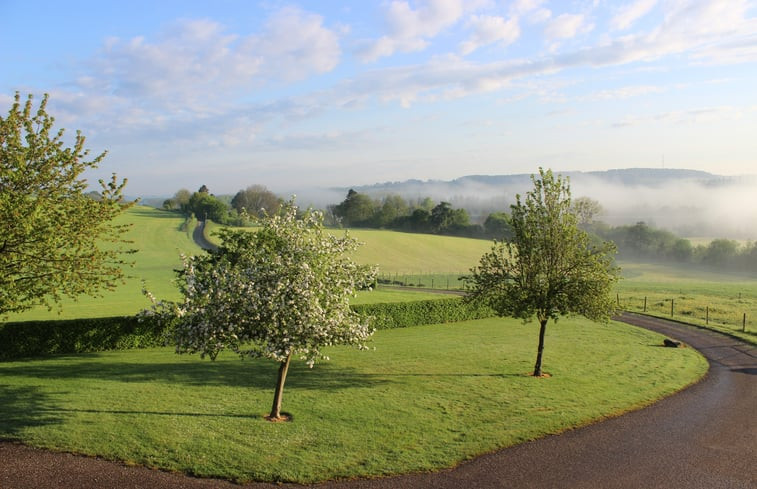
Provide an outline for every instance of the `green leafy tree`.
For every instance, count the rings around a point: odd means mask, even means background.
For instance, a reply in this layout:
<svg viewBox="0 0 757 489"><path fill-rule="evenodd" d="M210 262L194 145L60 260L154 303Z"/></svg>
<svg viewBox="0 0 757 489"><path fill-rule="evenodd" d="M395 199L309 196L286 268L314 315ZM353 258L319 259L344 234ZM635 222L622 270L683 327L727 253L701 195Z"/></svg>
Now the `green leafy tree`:
<svg viewBox="0 0 757 489"><path fill-rule="evenodd" d="M439 234L443 234L458 230L463 229L470 225L470 219L466 209L453 209L450 203L446 202L441 202L431 210L429 220L433 232Z"/></svg>
<svg viewBox="0 0 757 489"><path fill-rule="evenodd" d="M231 201L231 206L240 214L244 212L252 216L261 217L266 214L275 214L282 204L282 200L264 186L260 185L253 185L237 192Z"/></svg>
<svg viewBox="0 0 757 489"><path fill-rule="evenodd" d="M117 286L123 279L124 254L129 252L123 236L128 227L113 223L113 219L134 203L124 203L122 192L126 181L118 182L115 175L108 181L100 181L101 191L92 195L82 174L89 169L96 168L107 153L103 153L86 162L90 152L84 148L85 138L78 130L70 147L65 147L64 128L54 132L54 118L46 112L48 96L44 96L35 112L31 95L24 104L18 92L6 118L0 117L0 317L42 304L50 308L65 296L96 295Z"/></svg>
<svg viewBox="0 0 757 489"><path fill-rule="evenodd" d="M584 228L591 225L603 212L603 208L599 202L588 197L580 197L572 201L572 208L575 215L577 216L578 222Z"/></svg>
<svg viewBox="0 0 757 489"><path fill-rule="evenodd" d="M510 216L504 212L493 212L487 216L487 218L484 223L484 232L489 237L502 240L507 239L512 237L512 228L510 224Z"/></svg>
<svg viewBox="0 0 757 489"><path fill-rule="evenodd" d="M200 220L205 220L209 219L219 223L224 223L228 217L229 209L226 204L206 191L199 191L192 194L186 207Z"/></svg>
<svg viewBox="0 0 757 489"><path fill-rule="evenodd" d="M569 182L540 168L539 178L532 176L534 187L521 202L520 194L516 198L516 204L511 206L512 239L505 242L495 242L491 251L483 255L478 266L472 269L468 281L471 300L483 300L501 316L512 316L528 322L536 317L540 325L538 349L533 375L541 377L546 325L551 318L556 322L561 315L580 314L592 320L607 321L615 310L610 294L613 285L618 279L619 269L613 265L614 244L607 242L595 247L587 233L578 228L577 217L571 207Z"/></svg>
<svg viewBox="0 0 757 489"><path fill-rule="evenodd" d="M739 244L737 241L726 239L715 239L709 243L702 257L702 262L706 265L710 265L719 267L723 267L729 264L734 263L739 251Z"/></svg>
<svg viewBox="0 0 757 489"><path fill-rule="evenodd" d="M377 205L369 196L362 194L350 189L344 201L334 207L333 210L334 215L342 219L342 224L347 227L354 226L364 226L369 225L376 211Z"/></svg>
<svg viewBox="0 0 757 489"><path fill-rule="evenodd" d="M368 320L349 309L349 299L359 289L374 283L377 270L356 264L346 255L357 248L358 242L346 235L339 237L327 233L323 227L323 217L320 212L307 210L301 218L297 217L298 208L291 201L284 204L279 215L264 217L258 230L251 232L227 229L220 232L223 243L219 249L209 254L185 259L178 284L184 299L180 304L158 303L153 311L165 319L175 321L175 339L178 353L195 353L215 359L220 351L229 349L243 356L264 357L279 362L278 377L269 420L280 420L283 389L292 356L299 356L312 367L317 358L327 359L321 351L324 346L346 343L363 349L366 340L373 332Z"/></svg>
<svg viewBox="0 0 757 489"><path fill-rule="evenodd" d="M185 213L191 212L188 208L189 201L192 195L190 191L186 189L181 189L176 192L172 198L166 199L163 203L163 208L167 210L180 210Z"/></svg>
<svg viewBox="0 0 757 489"><path fill-rule="evenodd" d="M409 207L406 201L399 195L389 195L383 198L380 210L376 213L374 225L378 227L387 227L392 225L397 220L407 215L409 211Z"/></svg>

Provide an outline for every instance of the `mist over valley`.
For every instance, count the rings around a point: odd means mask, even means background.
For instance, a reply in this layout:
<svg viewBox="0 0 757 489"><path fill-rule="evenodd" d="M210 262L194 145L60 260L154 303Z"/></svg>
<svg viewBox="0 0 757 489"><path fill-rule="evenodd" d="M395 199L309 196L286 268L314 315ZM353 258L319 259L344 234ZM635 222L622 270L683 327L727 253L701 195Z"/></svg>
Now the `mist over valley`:
<svg viewBox="0 0 757 489"><path fill-rule="evenodd" d="M716 237L752 241L757 235L757 176L723 176L696 170L635 168L587 172L555 172L569 178L573 198L588 197L599 202L604 210L598 219L614 226L644 222L651 226L667 229L680 236L691 237ZM356 191L377 198L393 194L411 200L429 197L435 201L449 202L454 208L465 208L470 214L473 221L482 221L490 213L496 211L509 211L509 206L515 202L517 194L523 195L532 187L530 174L507 175L468 175L450 181L428 180L412 180L351 187ZM298 200L311 203L317 207L325 207L343 200L349 188L335 188L325 191L303 190L298 193Z"/></svg>

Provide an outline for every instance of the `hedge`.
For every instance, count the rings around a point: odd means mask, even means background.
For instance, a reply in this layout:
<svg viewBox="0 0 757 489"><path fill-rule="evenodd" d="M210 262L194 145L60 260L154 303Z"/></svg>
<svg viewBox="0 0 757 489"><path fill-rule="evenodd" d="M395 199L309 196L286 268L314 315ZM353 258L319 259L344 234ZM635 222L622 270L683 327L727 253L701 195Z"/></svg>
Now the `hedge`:
<svg viewBox="0 0 757 489"><path fill-rule="evenodd" d="M67 354L164 346L166 333L162 327L154 322L146 321L140 322L136 316L117 317L17 322L0 324L0 361L50 354Z"/></svg>
<svg viewBox="0 0 757 489"><path fill-rule="evenodd" d="M166 344L168 330L154 321L139 320L134 316L84 319L19 322L0 324L0 361L51 354L68 354L162 346ZM494 312L488 308L466 303L459 298L399 303L386 303L357 305L351 306L356 312L373 316L375 329L387 329L477 319L494 316Z"/></svg>
<svg viewBox="0 0 757 489"><path fill-rule="evenodd" d="M401 328L422 325L455 322L491 317L495 315L494 311L488 307L466 302L459 297L446 299L435 299L411 302L366 304L351 306L356 312L374 317L374 327L379 330L385 329Z"/></svg>

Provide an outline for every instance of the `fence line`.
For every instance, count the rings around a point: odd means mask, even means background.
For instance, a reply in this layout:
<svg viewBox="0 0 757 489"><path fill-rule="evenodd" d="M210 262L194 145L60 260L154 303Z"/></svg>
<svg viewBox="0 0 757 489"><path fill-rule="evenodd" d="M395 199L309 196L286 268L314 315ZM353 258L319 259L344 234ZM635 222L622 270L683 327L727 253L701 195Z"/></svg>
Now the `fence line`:
<svg viewBox="0 0 757 489"><path fill-rule="evenodd" d="M615 296L618 309L634 312L640 312L662 317L667 317L722 330L757 335L757 298L748 298L742 292L732 297L720 297L716 295L686 295L682 289L678 294L670 292L647 293L640 291L625 293L618 291ZM466 286L461 277L469 275L470 271L433 273L418 271L395 272L380 272L378 278L379 285L389 285L413 288L423 288L441 290L462 290Z"/></svg>
<svg viewBox="0 0 757 489"><path fill-rule="evenodd" d="M419 272L388 272L384 273L380 272L378 276L378 283L381 285L388 285L408 287L426 288L440 290L460 290L464 288L464 281L460 278L469 272L445 272L441 273Z"/></svg>
<svg viewBox="0 0 757 489"><path fill-rule="evenodd" d="M629 295L623 296L619 292L616 296L617 305L621 309L633 312L639 312L662 317L668 317L706 326L714 326L725 329L744 333L757 334L757 329L754 318L757 317L757 302L750 300L745 301L740 293L738 299L734 299L738 304L729 304L727 299L723 298L719 301L709 295L703 298L682 295L675 297L670 294Z"/></svg>

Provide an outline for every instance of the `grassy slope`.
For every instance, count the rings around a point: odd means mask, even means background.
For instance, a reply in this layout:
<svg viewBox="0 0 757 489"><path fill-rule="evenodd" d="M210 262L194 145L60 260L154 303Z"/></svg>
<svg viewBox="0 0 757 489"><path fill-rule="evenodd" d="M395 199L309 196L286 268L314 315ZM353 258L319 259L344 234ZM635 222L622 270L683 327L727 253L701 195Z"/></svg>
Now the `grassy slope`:
<svg viewBox="0 0 757 489"><path fill-rule="evenodd" d="M677 319L704 325L708 306L710 310L710 327L736 334L749 341L757 342L757 279L702 271L698 269L673 268L657 264L621 263L624 277L617 289L623 307L632 310L641 310L646 296L649 312L664 316L670 315L670 299L674 300ZM159 298L177 299L177 292L173 282L173 269L180 265L179 253L199 253L188 233L180 230L183 219L176 214L145 207L136 207L120 219L133 224L131 235L139 252L134 256L136 266L128 272L132 277L126 284L98 299L83 297L76 301L65 301L61 317L68 318L133 314L149 304L141 293L141 281L145 280L151 291ZM481 255L490 249L490 241L376 230L354 229L349 233L364 243L355 256L360 263L378 264L385 278L404 280L402 274L436 274L436 287L442 287L449 278L465 272L477 263ZM392 302L437 297L432 294L419 293L413 294L381 289L368 294L362 292L354 303L377 302ZM39 308L13 317L9 320L57 318L58 313ZM746 333L741 333L743 316L747 313ZM417 277L408 279L406 283L421 283ZM427 287L432 284L428 276L422 280Z"/></svg>
<svg viewBox="0 0 757 489"><path fill-rule="evenodd" d="M192 241L191 233L180 229L184 221L178 214L148 207L139 206L130 210L118 220L133 225L128 238L134 242L131 246L139 251L131 257L136 265L126 272L130 277L125 284L99 298L81 297L77 300L65 300L60 315L57 310L49 311L45 308L38 308L9 317L9 321L88 317L102 317L133 314L150 305L142 293L142 280L158 299L178 300L178 292L173 282L175 269L181 266L180 254L195 254L202 251ZM357 258L364 263L377 263L379 257L385 264L396 258L403 268L415 258L421 263L423 256L438 264L446 263L453 270L459 268L460 260L475 261L477 241L418 235L403 235L399 233L379 232L375 236L368 230L367 234L371 241L370 251ZM418 292L402 292L390 290L380 290L369 293L360 293L353 303L396 302L436 298L440 295ZM354 233L361 240L365 239L361 233ZM399 238L391 234L400 234ZM412 244L415 237L417 244ZM410 253L407 249L415 249Z"/></svg>
<svg viewBox="0 0 757 489"><path fill-rule="evenodd" d="M150 304L142 294L142 279L146 282L149 289L159 298L178 299L178 292L172 282L174 277L173 270L181 265L180 253L192 254L200 251L191 238L191 233L179 230L184 220L174 213L141 206L131 209L118 220L133 225L127 238L134 242L131 246L139 251L127 259L133 260L136 264L126 272L130 277L125 284L120 286L114 292L108 292L101 298L80 297L77 301L68 300L63 303L63 310L60 317L55 310L51 312L44 308L38 308L9 318L9 320L20 320L89 317L99 317L134 314L142 308L146 307Z"/></svg>
<svg viewBox="0 0 757 489"><path fill-rule="evenodd" d="M694 350L660 348L662 336L618 323L603 326L579 320L563 320L548 327L544 369L554 376L540 380L526 375L533 367L538 328L512 320L487 320L377 332L372 350L362 352L344 347L330 349L331 362L319 363L312 371L298 361L291 367L284 396L284 410L295 415L292 423L272 424L262 420L270 405L277 366L271 361L245 360L226 353L213 363L194 356L177 356L169 349L115 352L0 363L0 438L16 439L32 445L89 454L167 469L240 480L289 480L309 482L331 478L381 475L446 468L474 455L560 431L647 404L701 377L707 364Z"/></svg>
<svg viewBox="0 0 757 489"><path fill-rule="evenodd" d="M367 264L378 264L381 272L392 273L414 273L423 274L464 273L477 264L481 256L491 248L492 243L487 240L397 232L380 230L350 230L349 234L365 244L356 252L355 261Z"/></svg>
<svg viewBox="0 0 757 489"><path fill-rule="evenodd" d="M365 264L378 265L381 273L443 274L450 273L464 273L477 264L482 254L490 250L492 241L486 240L382 230L362 229L348 229L347 233L360 241L362 245L357 251L354 258L358 263ZM213 223L208 226L209 238L215 242L219 242L213 233L220 227ZM340 235L346 231L332 230L333 234Z"/></svg>

